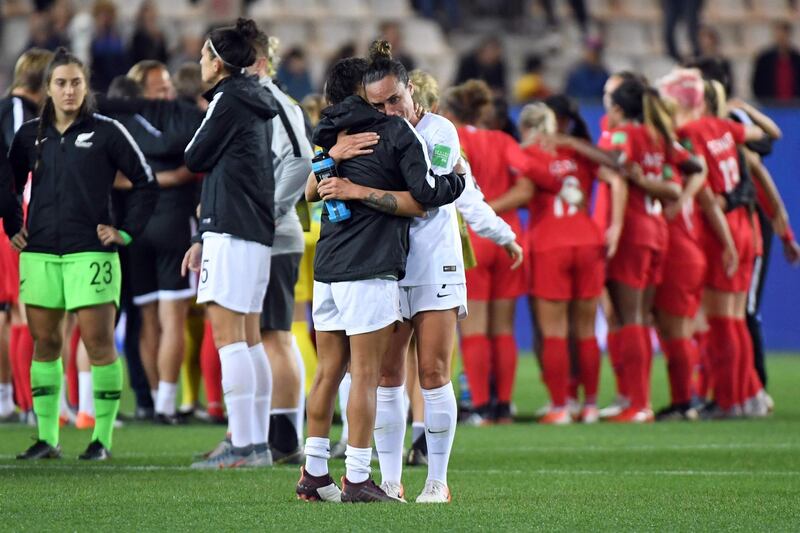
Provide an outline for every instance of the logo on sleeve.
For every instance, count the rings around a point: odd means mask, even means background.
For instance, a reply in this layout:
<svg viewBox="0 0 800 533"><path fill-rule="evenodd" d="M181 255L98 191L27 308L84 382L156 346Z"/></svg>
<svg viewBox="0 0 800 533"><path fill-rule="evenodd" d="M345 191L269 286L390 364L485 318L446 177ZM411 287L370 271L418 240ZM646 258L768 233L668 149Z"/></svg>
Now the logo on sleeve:
<svg viewBox="0 0 800 533"><path fill-rule="evenodd" d="M451 147L444 145L438 144L434 146L433 154L431 163L434 166L443 168L447 167L448 162L450 158L451 151Z"/></svg>
<svg viewBox="0 0 800 533"><path fill-rule="evenodd" d="M627 141L627 136L626 132L618 131L613 133L611 137L611 141L612 145L616 145L625 144Z"/></svg>
<svg viewBox="0 0 800 533"><path fill-rule="evenodd" d="M443 266L443 272L457 272L457 266L455 265L447 265Z"/></svg>
<svg viewBox="0 0 800 533"><path fill-rule="evenodd" d="M93 137L95 132L89 132L87 133L82 133L77 135L75 142L75 147L80 148L90 148L94 143L90 141Z"/></svg>

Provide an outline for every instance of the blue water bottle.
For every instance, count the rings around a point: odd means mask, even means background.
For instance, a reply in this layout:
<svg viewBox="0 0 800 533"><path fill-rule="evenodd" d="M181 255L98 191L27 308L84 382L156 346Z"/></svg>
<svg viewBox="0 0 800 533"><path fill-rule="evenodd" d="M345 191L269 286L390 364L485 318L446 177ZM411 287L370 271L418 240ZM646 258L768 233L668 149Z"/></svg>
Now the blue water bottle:
<svg viewBox="0 0 800 533"><path fill-rule="evenodd" d="M331 177L337 177L337 173L335 161L323 150L317 150L315 157L312 160L312 169L318 182ZM324 203L329 220L334 223L341 222L350 218L351 213L345 202L340 200L326 200Z"/></svg>

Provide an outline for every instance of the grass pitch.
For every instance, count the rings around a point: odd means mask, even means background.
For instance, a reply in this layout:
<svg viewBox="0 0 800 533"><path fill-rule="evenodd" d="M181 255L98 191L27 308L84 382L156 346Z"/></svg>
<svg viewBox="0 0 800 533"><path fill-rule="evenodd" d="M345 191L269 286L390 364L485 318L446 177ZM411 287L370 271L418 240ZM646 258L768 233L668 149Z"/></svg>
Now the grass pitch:
<svg viewBox="0 0 800 533"><path fill-rule="evenodd" d="M221 428L199 425L174 428L132 423L115 433L114 460L104 464L80 464L74 457L86 447L90 434L70 428L61 432L65 459L34 464L15 461L12 456L28 446L34 429L21 426L0 426L0 531L276 530L280 531L393 530L401 531L486 530L604 531L631 530L685 530L800 531L800 404L797 391L800 380L800 356L774 355L769 358L770 389L778 411L767 420L702 423L669 423L632 426L601 424L592 426L544 427L526 421L503 427L458 427L449 478L454 501L448 506L311 504L295 500L293 491L298 475L298 467L277 467L267 470L198 472L187 469L193 453L212 447L221 436ZM516 404L524 420L546 400L532 357L522 357L517 381ZM662 406L667 396L663 359L654 362L654 405ZM426 470L418 468L404 471L406 494L412 501L424 484ZM609 367L604 366L602 399L608 402L613 390ZM344 461L331 461L331 471L336 479L344 473Z"/></svg>

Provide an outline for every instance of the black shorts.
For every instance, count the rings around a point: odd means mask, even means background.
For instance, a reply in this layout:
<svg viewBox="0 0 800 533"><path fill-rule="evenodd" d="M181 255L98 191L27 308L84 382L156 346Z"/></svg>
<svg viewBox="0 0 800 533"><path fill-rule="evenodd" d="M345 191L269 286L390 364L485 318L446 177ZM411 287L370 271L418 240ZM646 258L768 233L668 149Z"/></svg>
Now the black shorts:
<svg viewBox="0 0 800 533"><path fill-rule="evenodd" d="M291 331L294 308L294 289L299 273L299 265L303 254L283 254L271 257L270 278L263 306L260 325L262 331Z"/></svg>
<svg viewBox="0 0 800 533"><path fill-rule="evenodd" d="M139 306L161 300L177 300L190 298L196 294L196 277L192 272L183 278L180 271L183 258L190 245L190 239L196 228L196 223L190 211L186 209L174 209L167 212L154 213L142 234L132 242L129 248L129 264L134 305Z"/></svg>

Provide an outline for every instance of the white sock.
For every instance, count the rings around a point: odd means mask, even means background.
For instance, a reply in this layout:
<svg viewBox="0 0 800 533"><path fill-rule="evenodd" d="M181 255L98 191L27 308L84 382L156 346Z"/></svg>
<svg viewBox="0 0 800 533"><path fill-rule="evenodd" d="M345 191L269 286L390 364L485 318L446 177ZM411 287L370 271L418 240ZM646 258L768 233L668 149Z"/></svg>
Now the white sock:
<svg viewBox="0 0 800 533"><path fill-rule="evenodd" d="M79 402L78 411L94 416L93 393L93 389L91 373L90 371L81 371L78 373L79 391Z"/></svg>
<svg viewBox="0 0 800 533"><path fill-rule="evenodd" d="M13 394L13 387L11 383L0 383L0 416L6 416L10 414L14 411Z"/></svg>
<svg viewBox="0 0 800 533"><path fill-rule="evenodd" d="M346 457L345 461L346 469L346 480L352 483L360 483L365 481L369 478L371 471L370 465L372 453L372 448L356 448L348 445L346 449Z"/></svg>
<svg viewBox="0 0 800 533"><path fill-rule="evenodd" d="M231 440L234 447L241 448L251 445L253 432L252 428L253 420L255 385L254 367L246 342L237 342L222 347L218 350L221 363L223 392L227 410Z"/></svg>
<svg viewBox="0 0 800 533"><path fill-rule="evenodd" d="M328 438L316 437L307 437L304 451L306 458L305 467L305 471L309 474L316 477L323 476L328 474L328 460L330 457L330 441Z"/></svg>
<svg viewBox="0 0 800 533"><path fill-rule="evenodd" d="M295 337L292 335L292 347L299 371L300 380L299 385L299 397L297 413L297 418L295 422L295 426L297 430L298 442L302 442L303 440L306 401L305 392L306 370L303 358Z"/></svg>
<svg viewBox="0 0 800 533"><path fill-rule="evenodd" d="M452 381L443 386L432 390L421 389L424 400L424 415L426 430L426 438L428 450L428 480L438 480L447 484L447 470L454 437L457 419L457 406Z"/></svg>
<svg viewBox="0 0 800 533"><path fill-rule="evenodd" d="M272 388L272 376L268 358L262 343L249 347L249 350L253 365L255 380L255 388L253 418L252 428L253 430L253 435L252 439L254 444L264 444L268 442Z"/></svg>
<svg viewBox="0 0 800 533"><path fill-rule="evenodd" d="M174 416L176 411L175 405L177 393L177 383L172 383L164 381L159 381L158 388L157 399L155 404L155 412L158 414L162 414L168 416Z"/></svg>
<svg viewBox="0 0 800 533"><path fill-rule="evenodd" d="M419 438L425 434L425 426L424 422L412 422L412 444L416 442Z"/></svg>
<svg viewBox="0 0 800 533"><path fill-rule="evenodd" d="M378 386L377 391L376 414L374 436L375 447L378 453L381 473L383 483L389 481L400 483L401 479L403 458L402 456L406 427L404 412L404 386L392 387L384 387Z"/></svg>
<svg viewBox="0 0 800 533"><path fill-rule="evenodd" d="M63 378L62 385L60 390L59 405L59 410L60 414L64 414L69 413L70 409L69 404L67 397L67 381L66 376Z"/></svg>
<svg viewBox="0 0 800 533"><path fill-rule="evenodd" d="M351 382L351 376L349 372L347 372L339 385L338 394L339 407L342 421L342 427L341 442L348 442L349 430L347 416L347 408Z"/></svg>

